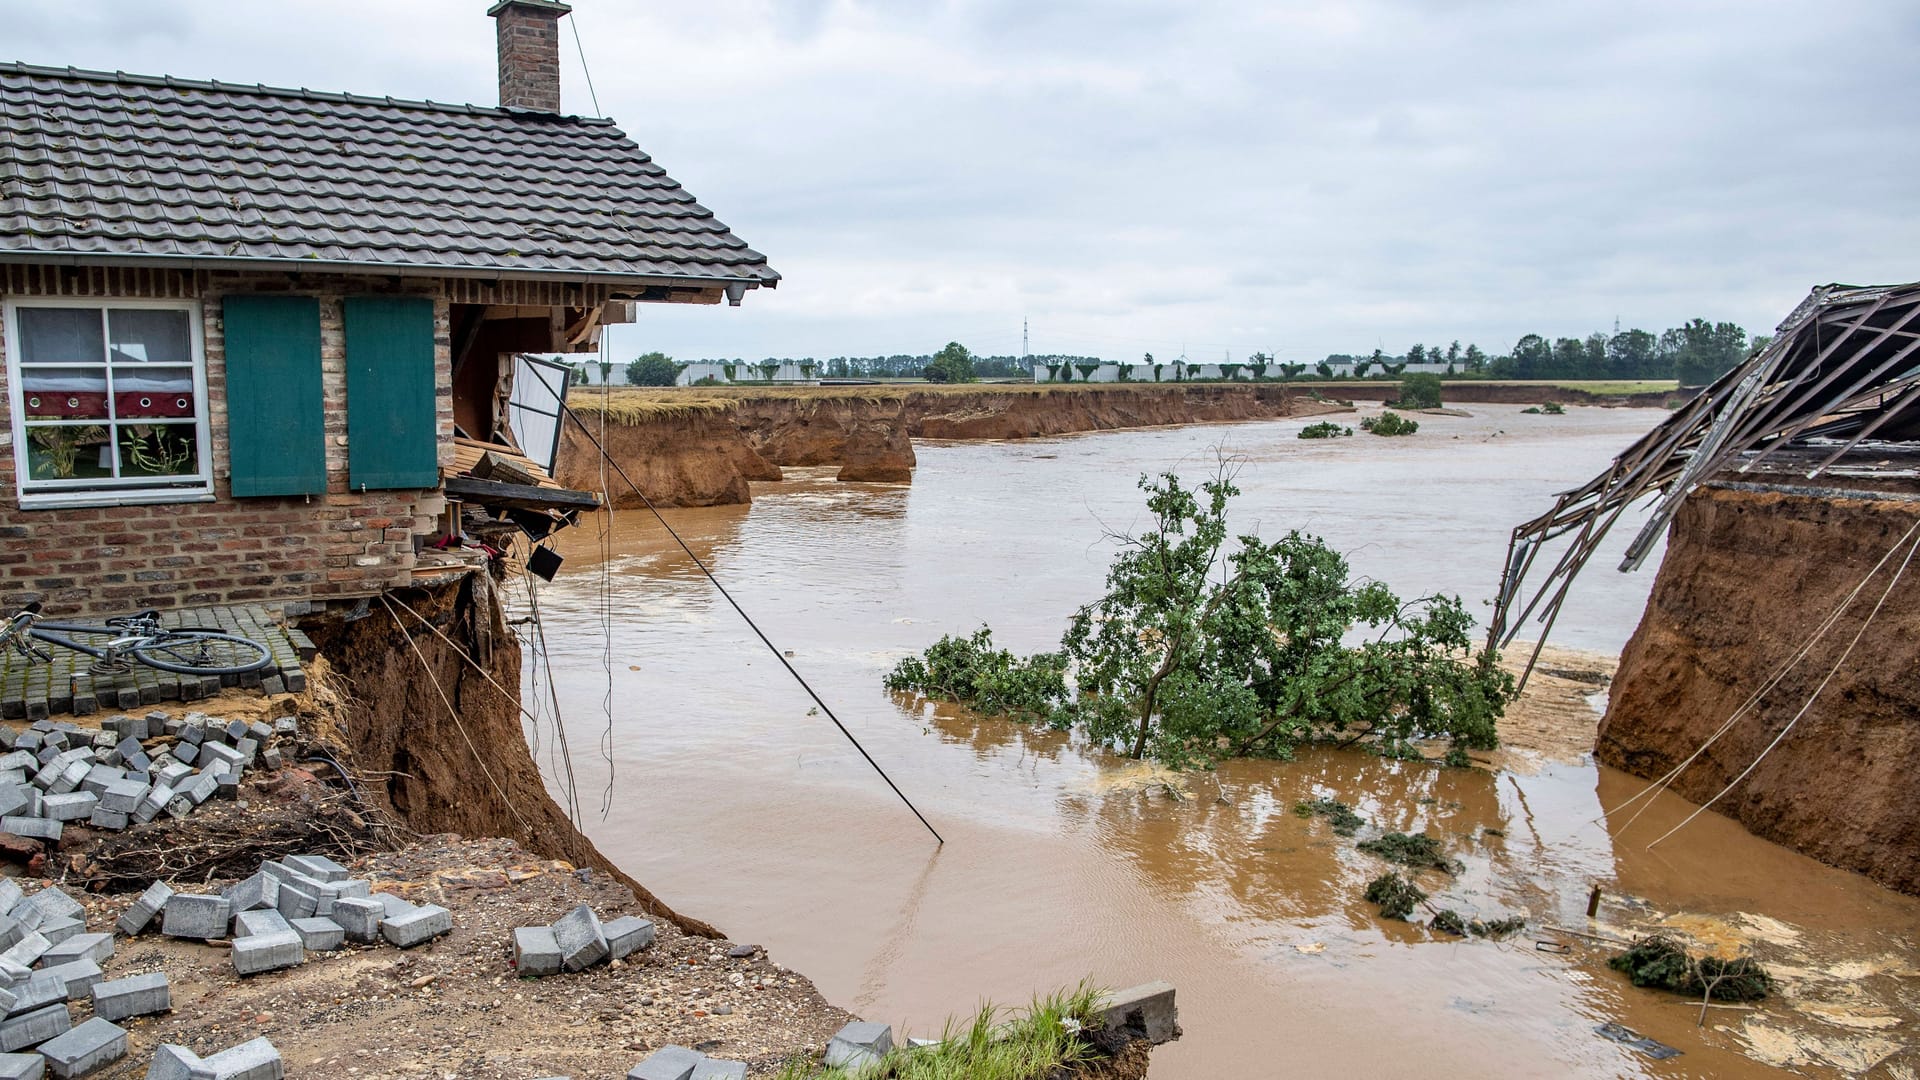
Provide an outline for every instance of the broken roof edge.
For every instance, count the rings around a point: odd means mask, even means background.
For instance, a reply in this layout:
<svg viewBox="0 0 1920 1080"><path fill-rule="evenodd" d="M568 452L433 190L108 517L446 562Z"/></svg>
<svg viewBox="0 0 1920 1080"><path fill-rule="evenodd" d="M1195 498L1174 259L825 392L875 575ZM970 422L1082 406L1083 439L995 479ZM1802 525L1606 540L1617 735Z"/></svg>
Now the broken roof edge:
<svg viewBox="0 0 1920 1080"><path fill-rule="evenodd" d="M272 270L384 276L455 278L475 280L583 281L612 286L701 288L743 285L747 288L777 288L782 275L762 263L760 274L721 277L640 275L573 269L512 269L482 266L417 263L356 262L310 259L275 259L239 256L229 257L151 253L134 254L31 250L0 250L0 263L83 266L104 264L157 268L224 270Z"/></svg>
<svg viewBox="0 0 1920 1080"><path fill-rule="evenodd" d="M134 73L30 64L23 61L0 61L0 75L13 74L115 84L213 91L302 100L311 100L481 116L496 116L518 120L614 127L617 122L611 118L593 117L500 107L410 99L319 90L180 78L168 75L146 75Z"/></svg>

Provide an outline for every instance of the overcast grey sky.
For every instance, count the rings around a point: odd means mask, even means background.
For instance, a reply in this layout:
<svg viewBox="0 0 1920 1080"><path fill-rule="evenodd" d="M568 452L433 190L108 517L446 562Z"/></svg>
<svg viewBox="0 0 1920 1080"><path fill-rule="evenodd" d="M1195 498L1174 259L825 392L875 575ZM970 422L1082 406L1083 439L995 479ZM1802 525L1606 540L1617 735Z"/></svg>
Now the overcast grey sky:
<svg viewBox="0 0 1920 1080"><path fill-rule="evenodd" d="M1021 319L1031 319L1033 351L1212 359L1267 349L1287 360L1461 339L1500 352L1523 332L1580 335L1621 324L1658 330L1697 314L1769 330L1814 283L1920 279L1920 63L1920 5L1908 2L1376 2L711 0L701 3L577 0L575 17L603 111L786 275L738 309L652 307L614 339L621 359L656 346L678 357L925 353L954 338L983 353L1019 351ZM0 0L0 59L492 104L497 96L487 0L62 0ZM566 110L594 112L569 36L564 61Z"/></svg>

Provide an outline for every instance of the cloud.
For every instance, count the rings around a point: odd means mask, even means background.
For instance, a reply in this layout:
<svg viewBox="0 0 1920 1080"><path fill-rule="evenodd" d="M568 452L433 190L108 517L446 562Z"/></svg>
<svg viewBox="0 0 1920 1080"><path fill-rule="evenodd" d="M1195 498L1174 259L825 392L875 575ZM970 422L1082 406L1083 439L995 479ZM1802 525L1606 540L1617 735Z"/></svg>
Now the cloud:
<svg viewBox="0 0 1920 1080"><path fill-rule="evenodd" d="M1212 0L972 0L736 0L704 5L582 5L575 15L602 108L787 276L737 309L651 309L614 339L622 354L658 347L678 356L921 352L956 337L985 352L1017 348L1021 319L1030 319L1036 350L1171 355L1193 342L1241 353L1278 348L1286 359L1455 338L1501 348L1525 332L1578 335L1621 321L1658 330L1697 314L1769 329L1815 282L1912 280L1920 228L1908 196L1920 157L1914 65L1920 18L1898 2L1525 3L1490 0L1228 3ZM492 28L475 2L351 0L238 5L202 0L75 0L58 8L0 1L15 52L30 61L483 102L493 100ZM591 107L568 36L566 103Z"/></svg>

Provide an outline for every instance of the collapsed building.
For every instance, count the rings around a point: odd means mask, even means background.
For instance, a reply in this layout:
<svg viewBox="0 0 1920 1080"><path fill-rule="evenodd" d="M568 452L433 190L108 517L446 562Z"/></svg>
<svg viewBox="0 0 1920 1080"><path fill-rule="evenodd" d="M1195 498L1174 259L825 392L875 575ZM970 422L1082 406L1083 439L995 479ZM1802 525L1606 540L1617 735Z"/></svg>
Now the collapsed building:
<svg viewBox="0 0 1920 1080"><path fill-rule="evenodd" d="M1920 892L1920 801L1912 795L1920 758L1920 567L1913 566L1920 541L1920 285L1818 287L1780 326L1772 340L1615 458L1608 470L1558 498L1550 511L1515 528L1490 630L1490 643L1508 646L1533 619L1543 641L1567 598L1569 586L1628 508L1651 501L1651 515L1627 549L1621 570L1638 568L1666 533L1668 546L1643 619L1624 651L1596 746L1598 759L1730 816L1758 835L1907 892Z"/></svg>

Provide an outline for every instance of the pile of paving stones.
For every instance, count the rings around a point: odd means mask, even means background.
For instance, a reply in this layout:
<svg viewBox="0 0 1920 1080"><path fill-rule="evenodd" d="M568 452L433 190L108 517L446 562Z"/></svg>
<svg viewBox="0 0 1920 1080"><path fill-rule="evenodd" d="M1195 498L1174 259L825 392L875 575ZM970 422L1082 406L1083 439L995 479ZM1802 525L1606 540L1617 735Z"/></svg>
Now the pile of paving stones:
<svg viewBox="0 0 1920 1080"><path fill-rule="evenodd" d="M118 1022L172 1010L169 978L160 971L108 980L102 966L115 955L113 934L87 932L85 907L55 885L26 896L13 880L0 879L0 1038L0 1080L34 1080L49 1074L60 1079L86 1076L128 1056L128 1033ZM278 1053L261 1038L202 1060L180 1047L163 1046L147 1076L153 1080L280 1080L282 1069ZM73 1022L71 1002L90 1002L93 1015L79 1024ZM161 1059L193 1063L191 1068L168 1070Z"/></svg>
<svg viewBox="0 0 1920 1080"><path fill-rule="evenodd" d="M748 1070L745 1063L721 1060L681 1046L667 1045L656 1051L628 1072L626 1080L744 1080ZM856 1022L845 1025L829 1042L822 1063L856 1075L878 1066L893 1047L892 1029L889 1025L867 1022ZM570 1080L564 1077L553 1077L546 1080Z"/></svg>
<svg viewBox="0 0 1920 1080"><path fill-rule="evenodd" d="M654 923L636 916L626 916L602 923L589 905L582 904L548 926L522 927L514 931L514 964L521 976L546 976L563 972L578 972L599 964L622 959L653 944L656 934Z"/></svg>
<svg viewBox="0 0 1920 1080"><path fill-rule="evenodd" d="M231 941L230 959L237 974L247 976L304 964L307 951L332 951L347 943L374 944L383 941L404 949L418 945L452 930L450 909L434 904L416 905L390 893L373 893L367 880L351 878L347 868L322 855L299 855L261 862L259 871L217 895L177 892L164 882L154 882L121 916L115 928L131 937L146 931L158 919L161 934L181 939Z"/></svg>
<svg viewBox="0 0 1920 1080"><path fill-rule="evenodd" d="M122 715L106 717L97 731L65 722L38 721L16 736L0 730L0 743L9 751L0 757L0 832L57 843L67 823L82 822L96 828L116 831L166 815L182 819L212 797L235 798L243 772L250 767L280 768L282 752L274 743L278 737L297 735L297 721L287 717L272 722L221 721L198 712L177 718L158 711L139 718Z"/></svg>

